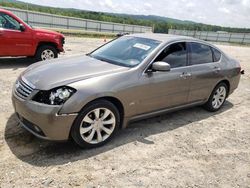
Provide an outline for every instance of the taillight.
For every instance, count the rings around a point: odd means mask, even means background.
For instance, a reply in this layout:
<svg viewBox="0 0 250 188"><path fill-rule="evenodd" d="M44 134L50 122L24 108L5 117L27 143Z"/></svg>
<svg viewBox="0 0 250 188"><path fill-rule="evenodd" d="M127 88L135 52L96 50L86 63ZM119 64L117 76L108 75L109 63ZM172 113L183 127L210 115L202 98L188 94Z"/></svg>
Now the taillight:
<svg viewBox="0 0 250 188"><path fill-rule="evenodd" d="M242 69L241 65L240 65L240 73L243 75L245 74L245 71ZM239 63L240 64L240 63Z"/></svg>

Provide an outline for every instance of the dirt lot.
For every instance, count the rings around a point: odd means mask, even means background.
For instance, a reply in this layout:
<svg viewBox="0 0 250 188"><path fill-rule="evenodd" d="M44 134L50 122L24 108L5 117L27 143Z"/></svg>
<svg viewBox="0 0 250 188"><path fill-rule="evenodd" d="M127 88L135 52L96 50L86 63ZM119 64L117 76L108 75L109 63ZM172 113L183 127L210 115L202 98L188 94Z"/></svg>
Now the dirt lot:
<svg viewBox="0 0 250 188"><path fill-rule="evenodd" d="M219 45L223 50L240 61L247 74L242 77L238 90L229 99L222 110L216 113L209 113L198 107L169 114L131 124L128 129L121 131L112 142L103 147L90 150L80 150L73 142L63 143L55 143L39 140L18 126L18 122L13 114L13 109L11 103L11 88L16 78L31 62L25 59L0 59L0 126L0 187L130 187L250 187L250 47L243 47L224 45ZM68 38L66 48L66 53L60 57L89 52L90 50L103 43L102 39Z"/></svg>

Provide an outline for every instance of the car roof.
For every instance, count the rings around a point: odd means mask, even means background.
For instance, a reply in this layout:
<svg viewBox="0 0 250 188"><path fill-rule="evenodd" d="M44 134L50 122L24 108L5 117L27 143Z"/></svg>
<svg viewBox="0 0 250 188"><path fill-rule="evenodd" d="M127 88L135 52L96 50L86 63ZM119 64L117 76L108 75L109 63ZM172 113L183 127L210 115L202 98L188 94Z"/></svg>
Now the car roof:
<svg viewBox="0 0 250 188"><path fill-rule="evenodd" d="M225 56L228 57L224 52L219 49L219 48L212 44L203 40L202 40L195 38L186 36L176 35L169 34L153 33L141 33L137 34L131 34L126 36L131 36L143 38L146 38L154 40L161 41L161 42L166 44L167 43L182 41L191 42L195 42L207 45L211 47L216 49Z"/></svg>
<svg viewBox="0 0 250 188"><path fill-rule="evenodd" d="M11 12L5 9L0 8L0 12L7 13L11 13Z"/></svg>
<svg viewBox="0 0 250 188"><path fill-rule="evenodd" d="M127 36L131 36L144 38L147 38L160 41L163 42L167 42L180 40L197 41L204 42L204 41L194 38L185 36L175 35L168 34L152 33L141 33L139 34L132 34Z"/></svg>

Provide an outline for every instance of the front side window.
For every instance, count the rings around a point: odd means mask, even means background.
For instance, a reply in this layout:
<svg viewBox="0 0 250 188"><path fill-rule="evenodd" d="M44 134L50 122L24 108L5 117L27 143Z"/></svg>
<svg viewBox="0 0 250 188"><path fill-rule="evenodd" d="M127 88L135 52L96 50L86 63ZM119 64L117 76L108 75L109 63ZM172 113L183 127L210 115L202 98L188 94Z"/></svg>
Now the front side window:
<svg viewBox="0 0 250 188"><path fill-rule="evenodd" d="M190 64L193 65L208 63L214 62L213 61L213 55L210 47L206 45L198 43L190 43L191 49L191 60Z"/></svg>
<svg viewBox="0 0 250 188"><path fill-rule="evenodd" d="M20 23L10 16L6 14L2 13L0 13L0 27L5 29L20 30Z"/></svg>
<svg viewBox="0 0 250 188"><path fill-rule="evenodd" d="M187 65L187 52L186 43L184 42L179 42L181 43L176 43L169 46L163 50L160 55L156 58L155 62L158 61L163 61L168 63L171 67L172 68L182 67Z"/></svg>
<svg viewBox="0 0 250 188"><path fill-rule="evenodd" d="M0 28L4 28L3 27L5 21L3 17L2 17L0 13Z"/></svg>
<svg viewBox="0 0 250 188"><path fill-rule="evenodd" d="M135 37L129 36L125 36L117 39L105 45L88 55L99 60L108 62L110 63L128 67L133 67L139 64L157 47L161 42L156 40L145 38Z"/></svg>

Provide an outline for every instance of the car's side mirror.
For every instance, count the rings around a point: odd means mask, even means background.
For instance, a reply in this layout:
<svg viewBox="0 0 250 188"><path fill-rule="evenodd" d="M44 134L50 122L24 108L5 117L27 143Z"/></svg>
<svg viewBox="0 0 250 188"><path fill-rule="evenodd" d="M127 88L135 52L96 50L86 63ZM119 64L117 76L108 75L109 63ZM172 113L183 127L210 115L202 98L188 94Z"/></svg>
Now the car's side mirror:
<svg viewBox="0 0 250 188"><path fill-rule="evenodd" d="M20 31L23 32L24 32L26 28L25 27L23 24L20 24Z"/></svg>
<svg viewBox="0 0 250 188"><path fill-rule="evenodd" d="M158 62L154 62L152 65L152 71L160 71L165 72L170 71L171 67L167 62L159 61Z"/></svg>

